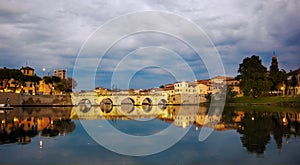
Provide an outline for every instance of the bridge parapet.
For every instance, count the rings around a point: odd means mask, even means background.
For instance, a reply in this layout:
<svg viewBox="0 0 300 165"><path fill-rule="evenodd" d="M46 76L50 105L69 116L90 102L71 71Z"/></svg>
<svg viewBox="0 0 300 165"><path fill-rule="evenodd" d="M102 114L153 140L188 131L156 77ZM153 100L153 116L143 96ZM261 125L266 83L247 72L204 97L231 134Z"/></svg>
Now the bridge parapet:
<svg viewBox="0 0 300 165"><path fill-rule="evenodd" d="M146 94L139 95L133 94L135 95L118 94L114 94L110 95L111 94L100 95L94 92L85 92L83 93L75 93L71 94L73 105L78 105L81 100L86 99L90 101L92 105L100 105L105 100L110 100L112 105L117 106L121 105L123 101L127 99L131 100L132 104L138 106L142 106L140 105L146 104L157 105L161 103L159 102L167 102L167 95L158 94L154 94L144 95Z"/></svg>

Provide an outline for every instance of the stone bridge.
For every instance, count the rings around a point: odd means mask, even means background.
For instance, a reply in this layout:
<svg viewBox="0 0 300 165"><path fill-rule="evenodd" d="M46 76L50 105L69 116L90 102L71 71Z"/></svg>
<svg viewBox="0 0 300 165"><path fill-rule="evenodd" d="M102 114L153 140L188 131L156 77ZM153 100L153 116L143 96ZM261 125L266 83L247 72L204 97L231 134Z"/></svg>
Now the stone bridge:
<svg viewBox="0 0 300 165"><path fill-rule="evenodd" d="M136 95L122 94L102 95L98 95L97 93L93 92L86 92L82 93L72 93L71 96L73 105L77 105L81 103L79 102L85 101L89 104L94 105L102 105L109 104L114 106L118 106L126 104L135 105L133 106L152 105L163 105L167 103L167 95L162 94Z"/></svg>
<svg viewBox="0 0 300 165"><path fill-rule="evenodd" d="M157 106L143 105L145 106L131 106L133 107L129 108L126 106L120 105L122 106L114 106L109 110L103 110L101 107L97 106L93 106L89 109L87 109L83 111L81 106L77 106L73 107L70 117L73 119L88 120L109 120L113 119L130 120L142 120L146 118L151 119L155 118L159 116L163 113L165 107Z"/></svg>

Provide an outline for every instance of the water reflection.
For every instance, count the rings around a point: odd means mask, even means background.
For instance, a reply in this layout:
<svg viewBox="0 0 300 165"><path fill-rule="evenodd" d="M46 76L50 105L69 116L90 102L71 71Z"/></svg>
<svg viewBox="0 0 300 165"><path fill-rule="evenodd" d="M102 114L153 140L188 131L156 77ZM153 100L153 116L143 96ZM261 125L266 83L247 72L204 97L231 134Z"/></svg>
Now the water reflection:
<svg viewBox="0 0 300 165"><path fill-rule="evenodd" d="M254 153L259 155L264 153L268 144L270 144L273 138L278 150L281 150L284 144L289 142L291 138L299 136L300 132L299 126L300 120L300 114L296 109L284 111L284 109L272 111L265 111L261 108L256 110L246 110L246 107L238 108L225 108L222 114L219 108L215 107L212 113L208 114L208 107L202 106L152 106L146 104L142 106L134 106L127 104L120 106L112 106L107 108L105 104L101 106L91 106L87 110L83 110L82 106L75 107L55 108L32 108L32 107L16 109L7 114L0 114L1 125L0 130L0 144L10 143L27 144L31 142L31 138L37 136L46 137L54 137L68 134L74 131L75 127L74 120L108 120L113 121L122 120L127 130L134 124L125 122L127 121L134 120L136 121L147 122L149 121L144 119L155 119L163 123L172 124L180 128L185 128L191 126L199 134L202 127L211 128L217 131L235 130L240 136L241 146L246 149L249 153ZM142 125L146 127L143 131L148 129L150 133L145 133L145 135L155 132L153 127L149 125ZM162 128L166 125L157 125ZM139 125L140 130L141 124L135 123Z"/></svg>
<svg viewBox="0 0 300 165"><path fill-rule="evenodd" d="M52 137L60 135L64 135L70 133L75 129L75 125L73 121L69 118L70 116L71 108L63 108L59 109L53 108L38 108L21 108L11 111L7 114L1 114L0 117L1 121L0 134L0 144L13 143L26 144L31 142L31 138L38 135L43 136Z"/></svg>
<svg viewBox="0 0 300 165"><path fill-rule="evenodd" d="M266 144L270 142L272 134L277 146L277 148L280 149L282 148L283 139L288 141L291 135L299 136L299 131L300 113L292 112L257 112L247 112L241 113L242 117L238 123L237 131L241 134L241 141L244 147L251 153L263 154L266 148Z"/></svg>
<svg viewBox="0 0 300 165"><path fill-rule="evenodd" d="M249 153L263 154L266 149L267 143L268 145L273 137L278 149L282 148L284 138L287 143L291 135L298 137L300 133L299 129L300 113L295 110L286 112L282 111L276 111L274 112L270 111L266 112L261 109L257 110L246 110L246 107L242 108L226 108L222 114L218 107L213 107L213 109L208 115L208 107L202 106L168 106L164 107L156 106L149 107L147 111L145 111L145 107L141 106L132 106L126 105L122 106L113 106L110 112L101 111L98 107L94 107L89 113L76 113L76 108L74 108L71 114L71 118L87 120L138 120L141 118L155 118L178 127L183 128L194 125L197 132L202 128L212 128L217 131L236 130L240 135L240 139L243 147L245 147Z"/></svg>

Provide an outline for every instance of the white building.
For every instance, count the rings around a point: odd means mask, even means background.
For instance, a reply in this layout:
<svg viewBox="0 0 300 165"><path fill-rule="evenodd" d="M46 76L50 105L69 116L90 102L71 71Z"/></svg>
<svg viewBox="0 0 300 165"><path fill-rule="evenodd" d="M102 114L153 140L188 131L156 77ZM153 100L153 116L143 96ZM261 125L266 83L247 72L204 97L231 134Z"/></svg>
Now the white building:
<svg viewBox="0 0 300 165"><path fill-rule="evenodd" d="M198 94L199 92L199 91L198 87L196 83L186 82L188 81L185 81L181 82L176 82L174 85L174 93L177 94Z"/></svg>

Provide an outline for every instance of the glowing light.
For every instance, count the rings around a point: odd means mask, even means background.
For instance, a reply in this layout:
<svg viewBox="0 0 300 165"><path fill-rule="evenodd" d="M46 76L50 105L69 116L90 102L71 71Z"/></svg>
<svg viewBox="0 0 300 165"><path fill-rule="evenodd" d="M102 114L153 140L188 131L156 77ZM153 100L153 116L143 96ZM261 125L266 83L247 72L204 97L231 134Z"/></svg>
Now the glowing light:
<svg viewBox="0 0 300 165"><path fill-rule="evenodd" d="M15 117L14 117L13 121L15 122L19 122L19 119Z"/></svg>
<svg viewBox="0 0 300 165"><path fill-rule="evenodd" d="M288 121L287 120L286 118L283 118L283 121L284 123Z"/></svg>
<svg viewBox="0 0 300 165"><path fill-rule="evenodd" d="M44 148L43 147L43 143L42 139L40 139L39 144L40 149Z"/></svg>

